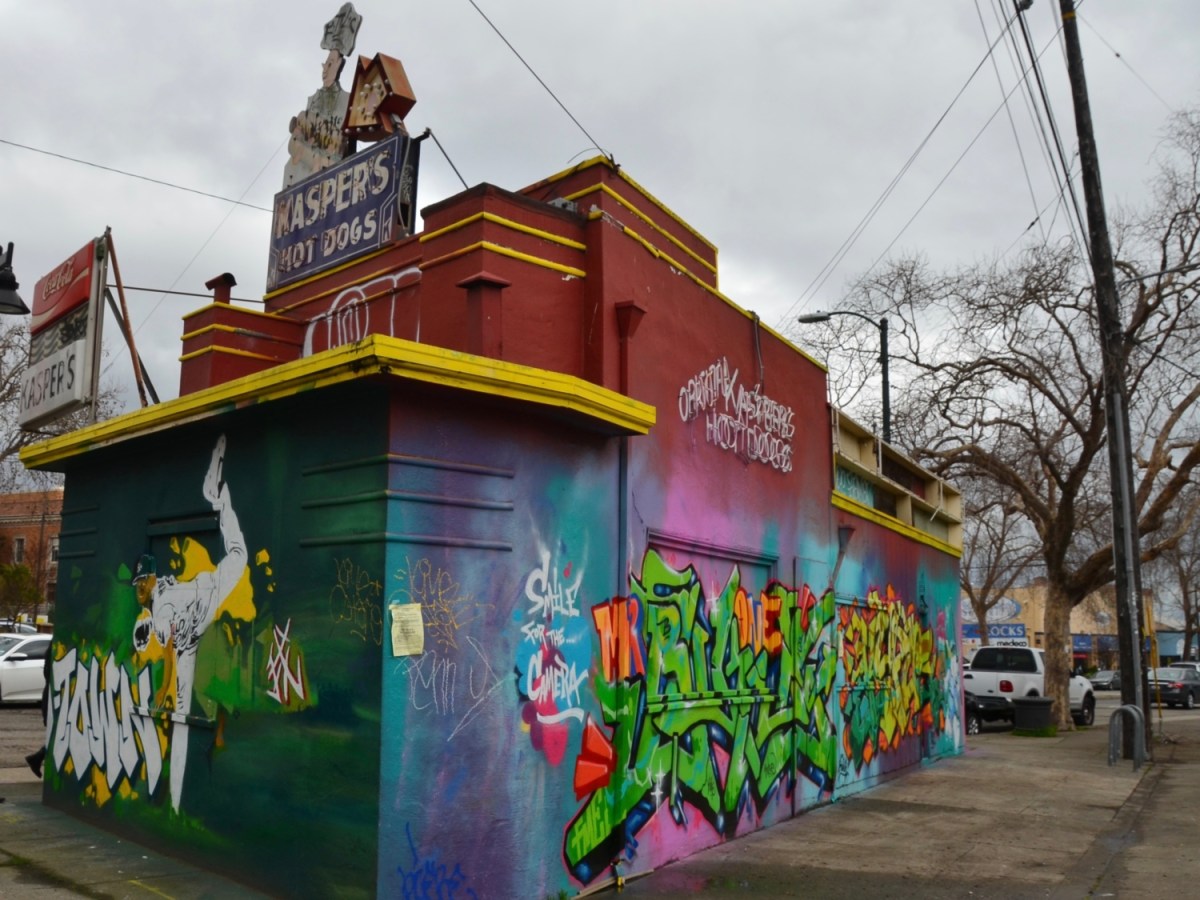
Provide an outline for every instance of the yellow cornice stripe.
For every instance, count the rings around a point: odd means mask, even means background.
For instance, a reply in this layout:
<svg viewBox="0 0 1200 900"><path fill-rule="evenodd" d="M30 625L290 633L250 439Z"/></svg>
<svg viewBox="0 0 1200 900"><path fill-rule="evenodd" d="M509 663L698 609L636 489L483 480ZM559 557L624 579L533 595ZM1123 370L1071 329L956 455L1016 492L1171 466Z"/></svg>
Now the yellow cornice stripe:
<svg viewBox="0 0 1200 900"><path fill-rule="evenodd" d="M184 321L197 316L209 310L216 309L224 310L233 309L240 315L263 318L274 321L287 320L275 313L256 310L230 304L218 303L214 302L185 314L181 317Z"/></svg>
<svg viewBox="0 0 1200 900"><path fill-rule="evenodd" d="M699 287L724 303L741 315L750 320L754 321L768 333L776 337L795 352L814 364L822 371L828 372L827 366L817 360L779 333L715 288L692 273L687 268L639 235L627 226L621 225L614 220L614 227L618 227L622 234L642 245L649 253L668 262L675 269L690 279ZM588 215L590 219L612 217L601 211L597 211Z"/></svg>
<svg viewBox="0 0 1200 900"><path fill-rule="evenodd" d="M577 172L600 165L604 165L616 171L617 175L647 197L652 202L677 223L716 253L717 248L666 205L629 176L618 166L614 166L606 156L596 156L544 179L537 184L550 184L564 179Z"/></svg>
<svg viewBox="0 0 1200 900"><path fill-rule="evenodd" d="M618 174L622 179L648 198L676 222L708 247L716 254L719 249L693 228L681 217L674 213L672 209L647 190L622 169L618 168Z"/></svg>
<svg viewBox="0 0 1200 900"><path fill-rule="evenodd" d="M628 210L667 240L715 275L717 274L717 267L697 254L668 232L663 229L648 216L635 207L628 199L615 192L607 184L597 183L564 198L573 201L589 194L598 191L612 198L620 205Z"/></svg>
<svg viewBox="0 0 1200 900"><path fill-rule="evenodd" d="M273 362L277 362L276 358L271 356L232 348L216 346L210 346L190 353L181 355L178 361L183 362L211 353L215 353Z"/></svg>
<svg viewBox="0 0 1200 900"><path fill-rule="evenodd" d="M831 500L832 506L878 524L892 531L919 542L959 559L962 555L962 550L927 533L913 527L895 518L866 505L834 489Z"/></svg>
<svg viewBox="0 0 1200 900"><path fill-rule="evenodd" d="M21 451L21 460L31 468L46 467L85 452L229 411L292 396L299 393L377 375L384 375L568 410L633 434L646 434L656 421L656 408L573 376L374 334L362 340L216 386L28 446Z"/></svg>
<svg viewBox="0 0 1200 900"><path fill-rule="evenodd" d="M576 250L586 250L586 244L539 229L487 212L480 212L450 224L433 232L423 233L418 240L423 243L467 226L475 222L482 220L516 231L531 235Z"/></svg>
<svg viewBox="0 0 1200 900"><path fill-rule="evenodd" d="M247 334L247 329L240 326L232 326L214 323L184 334L180 340L186 341L208 333L215 332L230 334ZM256 332L249 336L261 336L262 338L290 344L294 346L300 346L300 342L267 334L263 332ZM298 325L303 324L295 320L274 316L267 316L275 322L282 321Z"/></svg>
<svg viewBox="0 0 1200 900"><path fill-rule="evenodd" d="M313 295L307 298L280 309L277 313L287 313L346 290L352 287L368 283L386 274L399 272L411 267L424 268L419 254L411 259L398 265L389 265L363 275L353 283L339 285ZM280 291L269 297L278 295L284 291ZM290 290L292 286L290 285L284 290Z"/></svg>
<svg viewBox="0 0 1200 900"><path fill-rule="evenodd" d="M442 256L426 261L422 264L422 269L426 270L453 260L476 250L483 250L516 259L566 274L581 278L586 277L586 271L530 255L487 241L481 241L474 244L463 247Z"/></svg>

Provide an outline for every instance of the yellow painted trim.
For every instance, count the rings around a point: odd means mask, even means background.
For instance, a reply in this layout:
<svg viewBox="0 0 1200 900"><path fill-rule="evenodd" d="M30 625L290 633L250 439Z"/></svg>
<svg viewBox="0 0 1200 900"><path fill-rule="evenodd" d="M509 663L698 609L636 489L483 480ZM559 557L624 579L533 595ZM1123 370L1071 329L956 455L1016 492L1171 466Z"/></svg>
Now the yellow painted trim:
<svg viewBox="0 0 1200 900"><path fill-rule="evenodd" d="M743 308L724 294L695 275L682 265L626 226L621 225L613 220L614 227L618 227L621 233L642 245L652 255L665 261L682 274L689 278L699 287L724 303L732 309L765 330L824 372L828 372L827 366L810 355L787 338ZM612 218L606 213L598 211L589 215L589 218Z"/></svg>
<svg viewBox="0 0 1200 900"><path fill-rule="evenodd" d="M834 489L831 499L832 506L877 524L901 535L917 541L959 559L962 555L962 550L929 534L864 504Z"/></svg>
<svg viewBox="0 0 1200 900"><path fill-rule="evenodd" d="M551 184L578 172L599 165L615 168L618 176L642 193L682 227L715 252L717 252L717 247L706 239L683 219L676 214L656 197L627 175L619 166L615 167L606 156L597 156L584 161L574 166L554 174L536 184Z"/></svg>
<svg viewBox="0 0 1200 900"><path fill-rule="evenodd" d="M230 304L211 303L205 306L184 314L182 318L185 322L190 318L194 317L214 308L224 310L233 309L240 315L246 315L278 321L293 321L274 313L256 310Z"/></svg>
<svg viewBox="0 0 1200 900"><path fill-rule="evenodd" d="M615 192L608 185L597 183L568 196L564 199L572 201L589 194L598 191L612 198L620 205L647 224L651 228L716 276L717 267L700 256L668 232L663 229L648 216L635 207L628 199Z"/></svg>
<svg viewBox="0 0 1200 900"><path fill-rule="evenodd" d="M186 341L208 333L215 332L230 334L245 334L249 333L245 327L239 326L232 326L214 323L184 334L181 340ZM264 338L299 347L300 342L262 333L250 333L254 335L260 335ZM294 324L303 324L294 320L273 316L268 317L274 321L282 321Z"/></svg>
<svg viewBox="0 0 1200 900"><path fill-rule="evenodd" d="M646 434L657 420L654 407L573 376L374 334L362 340L222 384L28 446L21 451L21 460L31 468L45 467L86 452L187 423L206 419L236 408L244 408L317 389L379 375L445 386L488 396L504 397L537 405L568 410L632 434Z"/></svg>
<svg viewBox="0 0 1200 900"><path fill-rule="evenodd" d="M474 244L462 247L452 252L423 263L422 269L426 270L453 260L476 250L483 250L512 258L580 278L586 278L586 271L577 268L557 263L527 254L487 241L481 241Z"/></svg>
<svg viewBox="0 0 1200 900"><path fill-rule="evenodd" d="M419 241L423 243L460 229L480 220L486 221L516 231L534 236L563 246L582 251L586 250L586 244L549 232L531 227L515 221L486 212L480 212L446 226L436 231L421 234Z"/></svg>
<svg viewBox="0 0 1200 900"><path fill-rule="evenodd" d="M183 362L211 353L215 353L273 362L277 362L276 358L271 356L237 349L217 346L210 346L190 353L181 355L178 361Z"/></svg>

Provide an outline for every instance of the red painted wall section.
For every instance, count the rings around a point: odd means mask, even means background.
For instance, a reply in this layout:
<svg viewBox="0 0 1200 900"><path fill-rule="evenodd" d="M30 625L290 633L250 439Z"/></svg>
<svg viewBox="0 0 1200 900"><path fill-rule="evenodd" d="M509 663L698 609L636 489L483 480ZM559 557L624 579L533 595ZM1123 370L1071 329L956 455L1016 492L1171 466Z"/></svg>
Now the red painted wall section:
<svg viewBox="0 0 1200 900"><path fill-rule="evenodd" d="M647 273L670 271L693 297L692 308L712 302L700 286L716 289L716 249L635 182L601 157L517 193L483 184L423 209L425 231L343 268L267 296L264 314L218 303L187 316L181 370L182 395L377 333L574 375L619 391L628 375L615 308L629 304L652 315L654 300Z"/></svg>

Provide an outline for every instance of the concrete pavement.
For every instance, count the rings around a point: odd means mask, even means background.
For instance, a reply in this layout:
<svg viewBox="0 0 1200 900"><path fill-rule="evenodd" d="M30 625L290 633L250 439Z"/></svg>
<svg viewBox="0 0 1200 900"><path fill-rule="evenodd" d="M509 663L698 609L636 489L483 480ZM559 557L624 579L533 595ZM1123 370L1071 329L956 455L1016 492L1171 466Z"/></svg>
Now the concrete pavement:
<svg viewBox="0 0 1200 900"><path fill-rule="evenodd" d="M1006 728L969 738L967 754L914 771L870 791L696 855L626 883L622 896L665 898L863 898L1071 898L1104 897L1145 900L1194 896L1200 881L1200 712L1168 710L1155 723L1154 762L1135 774L1129 761L1107 765L1107 715L1115 704L1110 698L1100 706L1096 727L1051 738L1016 737ZM0 896L41 900L64 898L251 898L264 896L214 874L116 837L40 805L40 782L6 757L0 765Z"/></svg>

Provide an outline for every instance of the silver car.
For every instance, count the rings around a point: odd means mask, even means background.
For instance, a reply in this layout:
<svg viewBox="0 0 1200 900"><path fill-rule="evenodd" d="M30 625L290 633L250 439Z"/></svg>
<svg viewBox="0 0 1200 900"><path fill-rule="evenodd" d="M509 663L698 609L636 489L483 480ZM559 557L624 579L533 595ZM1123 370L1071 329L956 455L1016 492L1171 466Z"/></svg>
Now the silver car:
<svg viewBox="0 0 1200 900"><path fill-rule="evenodd" d="M51 635L0 634L0 703L19 702L37 702L41 700L45 681L44 670L44 659L50 648Z"/></svg>

